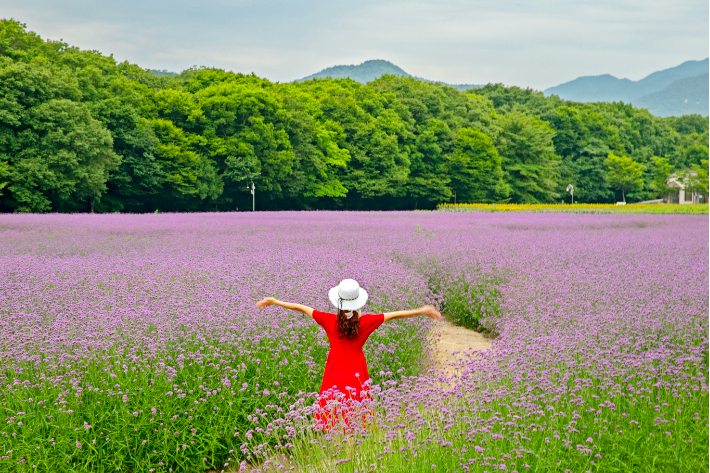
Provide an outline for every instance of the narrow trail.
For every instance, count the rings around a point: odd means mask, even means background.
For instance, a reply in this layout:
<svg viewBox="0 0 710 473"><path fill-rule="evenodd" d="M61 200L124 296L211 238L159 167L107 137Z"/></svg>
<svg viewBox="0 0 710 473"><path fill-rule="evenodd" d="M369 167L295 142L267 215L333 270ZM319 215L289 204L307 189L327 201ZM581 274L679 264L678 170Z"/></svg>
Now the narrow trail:
<svg viewBox="0 0 710 473"><path fill-rule="evenodd" d="M458 326L453 325L448 320L443 320L441 324L437 325L432 332L433 341L435 342L435 347L433 355L434 369L441 370L448 376L454 375L456 370L450 365L462 359L464 350L470 353L473 350L487 350L491 348L491 343L490 339L480 333Z"/></svg>

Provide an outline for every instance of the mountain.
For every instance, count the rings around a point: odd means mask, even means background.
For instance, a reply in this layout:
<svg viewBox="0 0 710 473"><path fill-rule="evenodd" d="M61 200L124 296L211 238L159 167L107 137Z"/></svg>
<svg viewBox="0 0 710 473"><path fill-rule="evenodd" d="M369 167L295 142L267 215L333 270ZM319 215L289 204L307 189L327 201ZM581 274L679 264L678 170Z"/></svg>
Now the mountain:
<svg viewBox="0 0 710 473"><path fill-rule="evenodd" d="M620 79L608 74L596 76L584 76L558 86L549 88L543 91L545 96L556 95L563 99L578 102L605 102L622 101L627 102L640 95L635 92L636 83L628 79Z"/></svg>
<svg viewBox="0 0 710 473"><path fill-rule="evenodd" d="M178 75L178 73L173 72L165 70L156 70L150 69L149 71L155 75L161 77L163 76L174 77Z"/></svg>
<svg viewBox="0 0 710 473"><path fill-rule="evenodd" d="M317 78L331 78L336 79L349 78L361 83L366 83L375 80L381 76L387 74L403 77L412 77L399 67L385 60L368 60L359 65L342 65L326 68L321 71L298 80L296 82L304 81Z"/></svg>
<svg viewBox="0 0 710 473"><path fill-rule="evenodd" d="M628 79L619 79L611 75L589 76L580 77L574 80L545 90L545 96L556 95L563 99L579 102L610 102L621 101L643 107L640 103L648 104L664 116L681 115L691 108L699 102L706 104L700 108L707 109L708 83L706 79L704 90L700 85L702 74L706 77L709 71L709 61L706 59L701 61L687 61L675 67L655 72L638 81L632 81Z"/></svg>
<svg viewBox="0 0 710 473"><path fill-rule="evenodd" d="M438 83L464 91L469 89L482 87L480 85L468 84L449 84L442 82L429 80L410 75L399 67L386 60L369 60L357 65L343 65L326 68L319 72L295 81L298 82L319 78L331 78L336 79L349 78L353 80L364 84L377 79L383 75L388 74L403 77L412 77L427 82Z"/></svg>
<svg viewBox="0 0 710 473"><path fill-rule="evenodd" d="M676 80L662 90L648 94L633 100L633 106L648 109L651 114L661 117L696 114L706 117L709 115L709 102L710 96L709 91L710 75L706 73L698 76Z"/></svg>
<svg viewBox="0 0 710 473"><path fill-rule="evenodd" d="M641 90L645 89L644 94L658 91L679 79L683 79L691 77L695 77L702 74L708 74L709 70L709 61L707 58L702 61L687 61L678 66L653 73L638 82Z"/></svg>

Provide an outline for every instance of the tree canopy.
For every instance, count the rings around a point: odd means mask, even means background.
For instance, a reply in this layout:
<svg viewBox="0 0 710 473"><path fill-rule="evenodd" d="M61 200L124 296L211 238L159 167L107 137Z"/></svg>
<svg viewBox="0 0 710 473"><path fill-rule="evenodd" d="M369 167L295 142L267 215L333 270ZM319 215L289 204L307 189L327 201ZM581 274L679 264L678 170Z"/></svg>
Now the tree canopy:
<svg viewBox="0 0 710 473"><path fill-rule="evenodd" d="M625 156L617 156L611 153L605 161L608 168L608 176L610 184L622 192L622 196L623 202L626 202L625 196L629 191L642 190L644 183L642 176L644 166L634 161L630 158Z"/></svg>
<svg viewBox="0 0 710 473"><path fill-rule="evenodd" d="M708 155L708 119L697 116L660 119L624 103L581 104L543 96L540 92L495 84L464 92L444 85L389 75L364 85L349 79L317 79L288 84L274 83L258 77L209 68L192 68L175 75L157 73L94 51L84 51L59 41L44 40L16 20L1 20L0 33L0 212L98 212L207 211L251 208L250 184L257 186L257 209L430 209L443 202L501 202L530 203L559 201L567 184L575 185L575 198L583 202L612 202L620 196L642 201L663 194L662 175L687 170L706 175ZM634 185L621 187L609 163L612 156L624 156L641 166Z"/></svg>

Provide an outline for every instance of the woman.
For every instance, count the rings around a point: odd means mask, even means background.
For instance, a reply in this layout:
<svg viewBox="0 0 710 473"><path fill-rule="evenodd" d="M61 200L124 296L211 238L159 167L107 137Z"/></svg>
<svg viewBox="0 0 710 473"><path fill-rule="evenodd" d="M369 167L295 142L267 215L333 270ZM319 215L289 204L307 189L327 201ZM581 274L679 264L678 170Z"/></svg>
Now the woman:
<svg viewBox="0 0 710 473"><path fill-rule="evenodd" d="M328 297L337 310L337 314L318 311L304 305L285 302L272 298L265 298L257 303L257 307L262 308L272 305L276 305L301 312L313 318L325 331L329 341L330 347L320 392L319 402L320 408L316 416L318 422L317 429L330 430L342 416L348 426L352 415L353 408L369 398L369 375L366 362L362 348L370 334L383 323L393 319L424 315L434 319L442 319L441 314L432 306L424 306L418 309L398 311L378 314L360 314L359 310L364 306L368 298L367 292L353 279L345 279L337 286L330 289Z"/></svg>

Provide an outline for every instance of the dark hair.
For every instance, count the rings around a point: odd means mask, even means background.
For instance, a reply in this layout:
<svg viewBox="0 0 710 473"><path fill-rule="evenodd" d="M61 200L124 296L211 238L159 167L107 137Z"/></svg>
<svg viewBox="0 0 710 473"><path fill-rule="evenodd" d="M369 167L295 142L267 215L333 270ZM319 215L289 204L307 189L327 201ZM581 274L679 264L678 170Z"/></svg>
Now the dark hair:
<svg viewBox="0 0 710 473"><path fill-rule="evenodd" d="M353 311L354 313L352 317L348 319L345 314L346 311L338 310L337 318L339 338L343 339L352 340L358 336L360 323L359 322L359 311Z"/></svg>

